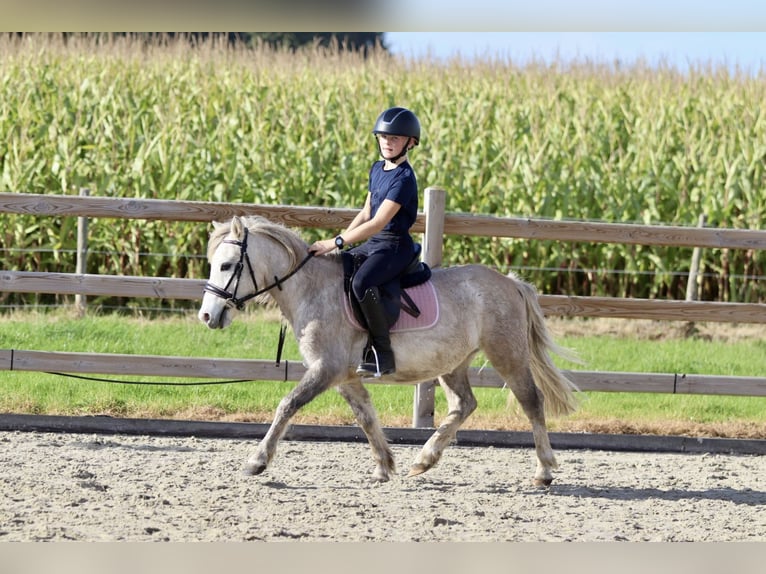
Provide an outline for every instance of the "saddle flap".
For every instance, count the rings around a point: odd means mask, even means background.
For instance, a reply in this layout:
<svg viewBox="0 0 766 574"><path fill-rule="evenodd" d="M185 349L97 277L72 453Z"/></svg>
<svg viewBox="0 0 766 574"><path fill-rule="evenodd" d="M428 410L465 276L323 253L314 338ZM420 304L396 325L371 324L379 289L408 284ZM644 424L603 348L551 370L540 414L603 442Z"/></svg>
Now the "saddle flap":
<svg viewBox="0 0 766 574"><path fill-rule="evenodd" d="M404 290L412 288L425 283L431 278L432 272L427 264L419 260L422 250L421 244L415 243L414 255L410 264L400 275L384 285L380 286L384 304L389 320L389 324L393 325L399 319L399 311L403 310L408 314L416 318L420 315L420 308ZM352 293L351 284L354 273L364 260L363 256L359 256L347 251L342 251L341 256L344 279L344 291L358 321L363 322L362 314Z"/></svg>
<svg viewBox="0 0 766 574"><path fill-rule="evenodd" d="M408 313L402 313L390 329L392 333L431 329L438 322L440 314L440 307L435 287L430 280L417 286L409 289L407 294L421 313L416 317ZM353 304L348 296L341 296L342 304L347 320L356 328L360 330L367 330L362 319L361 323L354 311Z"/></svg>

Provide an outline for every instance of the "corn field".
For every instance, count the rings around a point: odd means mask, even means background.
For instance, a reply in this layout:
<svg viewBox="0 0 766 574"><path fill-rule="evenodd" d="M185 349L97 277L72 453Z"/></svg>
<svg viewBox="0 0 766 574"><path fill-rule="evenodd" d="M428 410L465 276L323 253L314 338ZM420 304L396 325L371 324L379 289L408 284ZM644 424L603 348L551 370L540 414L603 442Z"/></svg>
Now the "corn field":
<svg viewBox="0 0 766 574"><path fill-rule="evenodd" d="M78 194L81 187L101 196L360 208L365 198L368 169L378 154L370 130L379 111L398 104L416 111L424 128L421 144L409 155L421 187L439 186L448 190L447 211L520 217L695 226L703 213L709 226L760 230L766 217L766 77L701 66L684 73L671 68L590 63L516 64L506 60L439 61L394 58L382 50L365 56L332 48L276 50L263 46L236 48L212 40L193 46L182 40L146 44L141 40L35 35L0 37L0 192ZM505 271L514 269L546 293L683 299L692 249L449 236L445 238L445 264L481 262ZM205 278L206 224L110 219L90 221L88 273ZM74 272L75 218L38 218L3 214L0 253L2 269ZM766 254L762 251L704 249L700 299L747 302L766 302ZM4 294L5 303L45 302L54 296ZM307 241L329 231L305 230Z"/></svg>

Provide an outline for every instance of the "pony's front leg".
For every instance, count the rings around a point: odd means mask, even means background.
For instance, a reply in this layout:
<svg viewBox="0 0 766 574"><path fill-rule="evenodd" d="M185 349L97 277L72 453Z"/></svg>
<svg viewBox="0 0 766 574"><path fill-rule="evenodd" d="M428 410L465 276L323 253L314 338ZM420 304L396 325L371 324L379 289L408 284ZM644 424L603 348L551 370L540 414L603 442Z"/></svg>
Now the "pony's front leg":
<svg viewBox="0 0 766 574"><path fill-rule="evenodd" d="M348 403L367 438L371 448L376 465L373 480L383 482L390 480L391 476L395 471L395 464L392 452L371 401L369 393L360 381L354 380L336 387L338 391Z"/></svg>
<svg viewBox="0 0 766 574"><path fill-rule="evenodd" d="M333 379L327 372L323 371L320 363L309 369L295 388L281 400L277 408L272 424L253 455L247 461L244 470L245 474L256 475L263 473L275 455L278 442L283 436L287 429L290 420L299 409L330 387Z"/></svg>

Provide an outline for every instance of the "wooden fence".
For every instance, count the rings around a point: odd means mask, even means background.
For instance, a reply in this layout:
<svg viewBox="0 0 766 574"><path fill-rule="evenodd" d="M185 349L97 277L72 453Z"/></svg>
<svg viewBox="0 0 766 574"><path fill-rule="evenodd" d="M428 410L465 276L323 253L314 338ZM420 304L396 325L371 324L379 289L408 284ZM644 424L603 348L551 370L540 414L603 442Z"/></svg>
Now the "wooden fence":
<svg viewBox="0 0 766 574"><path fill-rule="evenodd" d="M424 248L426 261L435 267L441 260L441 240L435 240L444 234L672 246L766 250L766 231L540 220L444 213L444 191L430 187L426 192L426 212L419 215L413 230L426 233ZM28 194L0 193L0 212L42 216L65 216L196 221L225 220L235 215L258 214L290 226L338 230L348 225L357 210L287 206ZM0 350L0 370L51 371L78 373L122 374L296 381L304 374L302 365L285 362L278 366L272 361L233 360L87 354L10 350ZM540 295L540 303L546 315L573 317L605 317L702 322L766 323L766 305L760 304ZM200 300L204 280L11 271L0 269L0 291L27 292ZM567 372L582 390L712 394L766 396L766 378L699 375L571 371ZM433 426L433 384L417 385L412 426ZM504 384L491 369L472 370L472 385L498 388Z"/></svg>

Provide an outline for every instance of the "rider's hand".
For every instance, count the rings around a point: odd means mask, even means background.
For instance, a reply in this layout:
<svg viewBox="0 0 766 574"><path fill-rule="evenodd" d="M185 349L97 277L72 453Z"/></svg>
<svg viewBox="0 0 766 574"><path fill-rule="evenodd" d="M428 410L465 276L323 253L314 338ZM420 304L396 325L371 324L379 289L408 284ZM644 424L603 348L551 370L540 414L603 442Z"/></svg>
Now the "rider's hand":
<svg viewBox="0 0 766 574"><path fill-rule="evenodd" d="M332 251L337 248L336 247L334 238L332 239L322 240L314 242L309 248L309 252L311 252L317 255L323 255Z"/></svg>

